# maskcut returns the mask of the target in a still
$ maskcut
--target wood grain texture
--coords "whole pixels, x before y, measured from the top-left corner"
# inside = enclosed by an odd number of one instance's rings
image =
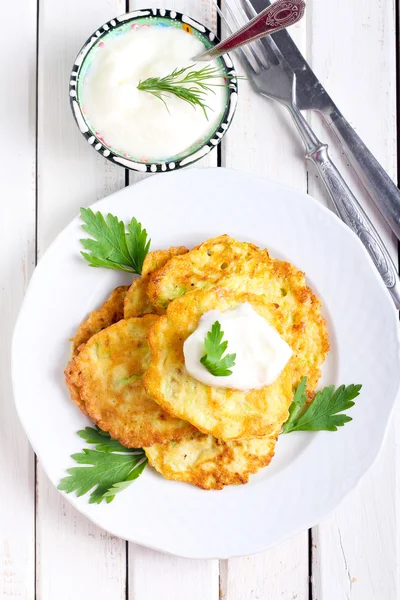
[[[76,216],[80,206],[85,206],[111,193],[124,186],[124,170],[108,161],[92,150],[79,132],[72,116],[69,104],[68,88],[69,76],[74,60],[84,41],[105,21],[125,11],[125,4],[123,0],[99,0],[94,3],[75,0],[64,3],[55,3],[50,0],[42,0],[39,15],[39,102],[38,177],[38,245],[39,257],[65,225]]]
[[[296,188],[302,191],[307,191],[307,171],[301,144],[286,109],[271,101],[256,95],[247,81],[240,81],[238,110],[230,130],[223,144],[223,164],[228,167],[247,171]],[[308,600],[308,533],[304,532],[268,551],[251,557],[221,562],[221,596],[223,600],[276,600],[281,598],[285,600]],[[291,32],[300,48],[305,48],[305,21],[292,28]],[[237,59],[239,74],[244,74],[241,64]],[[266,507],[266,519],[268,514]]]
[[[9,348],[14,320],[35,261],[35,146],[36,0],[3,4],[4,23],[18,22],[18,38],[13,27],[3,27],[0,48],[4,58],[12,53],[13,61],[0,61],[1,81],[7,82],[0,97],[3,145],[0,150],[0,173],[3,197],[0,225],[0,252],[7,260],[0,261],[0,476],[5,492],[0,497],[0,598],[35,599],[34,544],[34,457],[16,416],[11,400]],[[36,599],[41,600],[79,600],[83,598],[149,600],[308,600],[308,536],[305,532],[266,552],[252,557],[222,561],[192,561],[168,556],[130,544],[112,537],[86,520],[51,486],[39,464],[37,486]],[[70,0],[64,3],[39,0],[39,28],[38,259],[60,230],[75,216],[80,208],[124,186],[126,174],[90,149],[74,124],[68,104],[68,75],[75,56],[85,38],[106,20],[125,11],[125,0]],[[338,0],[334,3],[307,0],[307,18],[291,32],[339,106],[393,178],[396,174],[395,43],[395,0]],[[399,563],[400,533],[398,522],[400,503],[399,457],[400,414],[398,410],[379,460],[333,515],[312,530],[313,600],[396,600],[400,595]],[[287,114],[278,106],[255,95],[247,82],[241,82],[238,112],[221,151],[222,165],[262,175],[304,191],[308,189],[320,202],[329,203],[313,170],[307,171],[303,149]],[[371,216],[395,257],[396,244],[319,115],[309,117],[322,140],[329,140],[333,157]],[[131,0],[131,8],[152,6],[173,8],[196,17],[216,31],[217,19],[210,0]],[[195,166],[217,166],[218,155],[215,151]],[[141,177],[130,173],[131,184]],[[126,581],[126,557],[129,561]]]
[[[308,600],[308,566],[307,535],[301,534],[280,545],[258,555],[226,561],[221,561],[220,569],[221,585],[221,600],[275,600],[279,599],[288,600]]]
[[[307,191],[307,174],[303,148],[292,123],[288,111],[277,103],[255,93],[248,80],[239,81],[239,92],[238,109],[228,134],[223,143],[223,166],[242,170],[260,175],[303,191]],[[306,38],[305,20],[289,29],[300,49],[305,50]],[[239,75],[246,77],[240,54],[234,53],[233,57],[235,61]]]
[[[218,600],[219,591],[219,578],[218,561],[187,560],[158,553],[133,544],[129,544],[128,552],[129,562],[129,600],[155,600],[159,598],[165,600]],[[130,9],[145,7],[169,8],[187,14],[203,23],[211,29],[217,32],[217,24],[216,13],[211,4],[210,0],[176,0],[131,0]],[[218,154],[216,149],[209,155],[194,165],[198,167],[218,166]],[[144,177],[130,171],[130,184],[134,183]]]
[[[356,2],[350,3],[344,0],[332,4],[311,0],[308,4],[308,58],[316,72],[343,112],[392,177],[396,179],[396,123],[395,0]],[[313,600],[320,600],[394,600],[399,597],[400,589],[396,580],[396,566],[398,559],[396,544],[400,503],[399,489],[396,485],[395,434],[400,432],[400,421],[398,412],[381,454],[375,465],[333,515],[313,530]],[[371,216],[397,263],[397,248],[393,237],[363,188],[349,167],[339,145],[335,143],[318,115],[312,115],[311,122],[323,140],[331,140],[331,154],[358,198]],[[314,171],[310,171],[310,193],[322,201],[327,202],[326,194],[320,187]]]
[[[10,370],[10,356],[12,332],[20,305],[35,262],[35,156],[36,134],[36,1],[22,0],[16,5],[7,2],[2,8],[3,29],[0,39],[0,79],[2,83],[2,92],[0,96],[0,113],[3,117],[1,130],[3,143],[0,147],[0,180],[2,186],[0,232],[0,428],[0,598],[4,600],[11,599],[34,600],[34,503],[35,493],[34,470],[34,455],[18,420],[13,403]],[[18,21],[18,36],[12,27],[5,24]],[[13,60],[6,59],[12,54]]]
[[[94,2],[69,1],[63,3],[42,0],[39,13],[39,74],[38,205],[38,249],[39,259],[55,237],[79,211],[80,206],[85,206],[124,186],[124,170],[110,163],[93,151],[78,131],[70,112],[68,93],[69,74],[75,57],[84,41],[101,24],[125,10],[124,2],[117,0],[98,0]],[[125,579],[126,565],[125,542],[114,538],[92,524],[75,510],[52,486],[39,465],[37,487],[37,592],[39,600],[65,600],[85,598],[125,598]]]
[[[219,600],[219,576],[218,561],[189,560],[171,556],[130,544],[129,598],[133,600]]]
[[[313,530],[313,600],[335,600],[341,597],[347,600],[396,600],[399,596],[396,580],[396,504],[394,450],[395,446],[394,428],[392,428],[378,461],[362,481],[355,491],[351,492],[334,514]]]

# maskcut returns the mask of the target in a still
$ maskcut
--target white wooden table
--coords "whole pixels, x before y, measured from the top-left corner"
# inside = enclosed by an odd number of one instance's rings
[[[72,62],[83,41],[101,24],[116,15],[139,6],[164,6],[188,13],[217,30],[217,19],[210,0],[129,1],[121,0],[3,0],[0,45],[0,121],[1,125],[0,168],[1,201],[0,249],[0,599],[77,600],[218,600],[395,600],[400,597],[399,572],[399,540],[400,488],[396,483],[400,467],[396,452],[400,439],[400,421],[398,412],[377,463],[333,515],[321,524],[258,556],[226,561],[195,561],[166,556],[112,537],[83,518],[53,488],[36,459],[14,411],[10,378],[10,341],[16,316],[34,266],[60,230],[85,206],[138,179],[92,152],[77,130],[68,106],[68,76]],[[396,0],[308,0],[307,17],[291,32],[310,63],[346,115],[394,179],[397,171],[396,60]],[[279,107],[255,95],[246,83],[242,83],[238,113],[224,145],[200,165],[225,166],[262,174],[311,194],[324,203],[327,199],[313,170],[308,170],[301,145],[286,114]],[[368,210],[397,261],[397,245],[369,201],[338,148],[331,143],[333,156]],[[324,140],[330,136],[317,114],[309,117]]]

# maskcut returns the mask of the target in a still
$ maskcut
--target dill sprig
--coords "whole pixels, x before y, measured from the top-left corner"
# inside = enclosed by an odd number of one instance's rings
[[[195,65],[191,65],[180,69],[175,69],[171,74],[164,77],[152,77],[138,83],[138,89],[150,93],[162,101],[168,111],[168,106],[165,98],[169,96],[174,95],[180,99],[190,104],[195,108],[198,106],[202,109],[208,121],[207,109],[211,110],[209,106],[205,103],[205,99],[207,92],[215,93],[212,87],[221,87],[221,84],[211,82],[210,80],[222,78],[227,79],[233,76],[230,76],[218,68],[210,66],[206,66],[199,70],[194,70]]]

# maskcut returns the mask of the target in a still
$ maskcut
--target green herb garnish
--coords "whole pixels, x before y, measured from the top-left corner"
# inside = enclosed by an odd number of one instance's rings
[[[105,217],[99,212],[95,213],[90,209],[81,208],[81,217],[84,223],[82,227],[93,239],[82,239],[81,243],[87,252],[80,252],[91,267],[103,267],[133,273],[140,275],[142,270],[144,260],[149,250],[151,241],[148,237],[147,232],[136,219],[132,218],[126,229],[124,223],[115,216],[109,214]]]
[[[117,493],[124,490],[136,479],[141,475],[148,462],[143,449],[130,449],[123,446],[117,441],[112,439],[109,434],[98,429],[87,427],[77,433],[89,444],[95,445],[96,450],[86,449],[79,453],[72,455],[73,459],[79,464],[83,466],[67,469],[68,476],[61,480],[58,489],[69,493],[76,491],[77,496],[82,496],[94,488],[89,499],[90,504],[96,503],[100,504],[104,499],[108,504],[112,501]]]
[[[138,83],[139,90],[148,92],[163,102],[168,111],[168,106],[165,99],[173,95],[190,104],[195,108],[198,106],[202,109],[206,118],[208,119],[207,110],[211,108],[205,104],[205,99],[207,92],[214,92],[212,88],[221,86],[221,84],[212,83],[211,80],[219,78],[229,79],[233,77],[237,79],[236,75],[230,76],[216,67],[206,66],[199,70],[193,70],[194,65],[180,69],[175,69],[171,74],[164,77],[152,77]]]
[[[355,403],[352,401],[359,395],[362,385],[357,385],[341,386],[335,390],[335,386],[329,386],[316,393],[315,397],[312,403],[306,406],[307,397],[306,392],[307,379],[305,376],[301,381],[295,393],[293,401],[289,411],[289,417],[282,430],[283,433],[290,433],[294,431],[337,431],[337,429],[353,419],[345,414],[338,414],[353,407]]]
[[[224,332],[221,331],[221,326],[219,322],[215,321],[207,335],[204,343],[206,354],[199,360],[213,376],[228,376],[232,374],[230,368],[235,365],[236,354],[229,354],[223,357],[223,355],[227,349],[228,345],[227,341],[222,342]]]

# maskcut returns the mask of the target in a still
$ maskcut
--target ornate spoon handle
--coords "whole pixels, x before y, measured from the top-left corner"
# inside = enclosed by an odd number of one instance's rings
[[[213,48],[193,58],[193,60],[200,61],[209,61],[240,47],[250,42],[283,29],[297,22],[303,17],[305,8],[304,0],[277,0],[275,3],[268,7],[242,28],[234,34]]]

